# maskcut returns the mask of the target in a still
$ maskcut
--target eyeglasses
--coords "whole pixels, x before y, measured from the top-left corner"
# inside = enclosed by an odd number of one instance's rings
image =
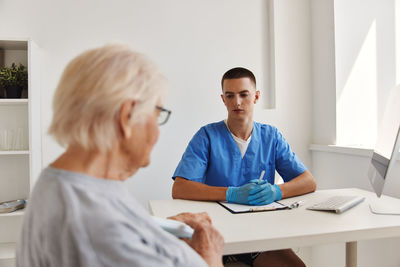
[[[157,109],[161,111],[160,112],[158,118],[158,124],[161,125],[165,124],[168,120],[172,111],[166,109],[160,106],[156,106]]]

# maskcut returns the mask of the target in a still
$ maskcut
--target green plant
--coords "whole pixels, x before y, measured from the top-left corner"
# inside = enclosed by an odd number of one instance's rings
[[[23,89],[27,89],[28,85],[28,74],[26,69],[24,65],[21,64],[17,65],[14,63],[12,63],[11,67],[4,67],[0,69],[0,85],[4,87],[5,88],[7,88],[11,86],[17,86],[22,88]]]

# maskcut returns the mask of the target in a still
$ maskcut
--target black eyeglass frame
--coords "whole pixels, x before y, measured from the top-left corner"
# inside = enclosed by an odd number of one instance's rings
[[[165,113],[166,111],[167,115],[163,121],[158,123],[159,125],[163,125],[166,124],[172,112],[173,111],[164,108],[160,106],[156,105],[156,107],[159,111],[160,109],[160,114],[163,113]]]

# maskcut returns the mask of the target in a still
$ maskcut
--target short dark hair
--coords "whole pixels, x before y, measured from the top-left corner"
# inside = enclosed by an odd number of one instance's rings
[[[229,79],[230,79],[249,78],[254,84],[255,87],[256,85],[256,79],[253,73],[249,70],[245,68],[241,67],[237,67],[229,70],[224,74],[221,81],[221,86],[223,90],[223,84],[224,80]]]

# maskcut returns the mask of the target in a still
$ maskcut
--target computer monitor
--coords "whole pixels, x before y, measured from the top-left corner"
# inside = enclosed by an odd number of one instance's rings
[[[400,85],[391,90],[382,120],[382,121],[379,127],[377,140],[372,157],[368,173],[368,176],[374,190],[379,198],[381,197],[385,183],[389,179],[400,179],[400,174],[395,174],[393,170],[395,165],[400,163],[395,163],[399,154],[400,144]],[[393,214],[400,215],[400,201],[398,205],[387,205],[386,201],[381,198],[370,203],[371,212],[379,214]]]

